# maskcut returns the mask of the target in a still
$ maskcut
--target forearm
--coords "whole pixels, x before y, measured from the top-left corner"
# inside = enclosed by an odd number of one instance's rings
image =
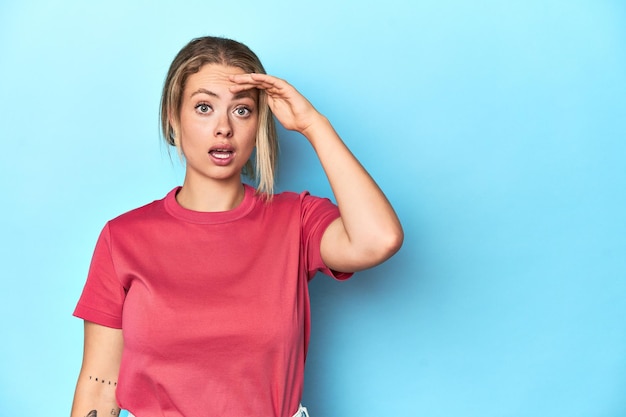
[[[116,391],[123,345],[122,330],[110,328],[87,321],[85,321],[85,337],[83,361],[77,382],[72,409],[71,417],[89,417],[118,416],[120,412],[116,399]]]
[[[320,114],[318,119],[303,132],[314,148],[327,176],[340,211],[341,221],[349,244],[351,248],[349,254],[354,257],[359,269],[370,267],[385,260],[398,250],[402,242],[403,232],[397,216],[384,194],[372,178],[343,142],[327,119]]]
[[[102,417],[119,416],[120,410],[115,397],[116,381],[103,380],[95,376],[81,374],[77,384],[72,407],[71,417]]]
[[[339,207],[341,218],[330,224],[324,233],[321,244],[322,258],[328,267],[341,271],[355,271],[373,266],[385,260],[398,250],[403,240],[403,232],[396,214],[382,192],[367,172],[344,144],[326,118],[321,115],[296,89],[284,80],[264,74],[240,74],[230,78],[236,85],[230,88],[234,94],[253,87],[266,91],[269,107],[284,128],[300,132],[309,140],[316,152],[327,176]]]

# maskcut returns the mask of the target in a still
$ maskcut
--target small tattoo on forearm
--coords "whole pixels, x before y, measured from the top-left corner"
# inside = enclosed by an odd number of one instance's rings
[[[97,411],[95,410],[93,410],[89,412],[86,416],[87,417],[97,417]]]
[[[111,381],[106,381],[105,379],[96,377],[89,376],[89,379],[93,381],[102,383],[103,384],[115,386],[117,385],[117,382]],[[93,416],[89,416],[87,417],[91,417]],[[95,417],[94,415],[93,417]]]

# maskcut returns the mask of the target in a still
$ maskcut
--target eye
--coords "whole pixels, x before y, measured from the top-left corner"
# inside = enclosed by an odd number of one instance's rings
[[[235,114],[238,116],[242,117],[246,117],[250,115],[251,114],[251,110],[248,107],[242,106],[235,108]]]
[[[196,111],[203,114],[207,113],[211,110],[211,106],[209,104],[205,103],[200,103],[195,106]]]

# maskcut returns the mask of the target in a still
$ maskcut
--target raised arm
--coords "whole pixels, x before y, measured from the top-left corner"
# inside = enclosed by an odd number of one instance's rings
[[[384,194],[371,177],[342,141],[328,120],[322,115],[292,86],[284,80],[264,74],[244,74],[230,77],[237,84],[230,89],[234,92],[249,88],[264,89],[268,96],[268,103],[279,122],[287,129],[298,131],[308,139],[315,151],[328,178],[340,211],[340,217],[328,227],[323,237],[321,251],[323,259],[327,266],[334,270],[350,272],[365,269],[376,265],[386,260],[399,250],[403,240],[403,232],[398,218]]]
[[[123,346],[122,331],[99,325],[85,320],[83,362],[78,379],[71,413],[71,417],[93,417],[118,416],[120,412],[115,395]]]

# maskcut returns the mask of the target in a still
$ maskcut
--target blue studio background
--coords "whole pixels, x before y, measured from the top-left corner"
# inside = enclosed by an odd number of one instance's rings
[[[70,316],[82,288],[97,235],[107,219],[162,196],[182,180],[182,169],[175,155],[171,159],[158,134],[158,102],[166,70],[177,51],[191,38],[207,34],[228,36],[247,43],[261,58],[269,72],[292,82],[330,119],[349,146],[384,189],[402,219],[407,238],[401,251],[387,263],[340,284],[320,275],[311,283],[314,321],[304,400],[314,417],[348,416],[577,416],[626,417],[626,4],[622,0],[500,1],[423,0],[290,2],[0,1],[0,116],[2,125],[0,247],[1,276],[0,309],[4,339],[0,347],[0,416],[68,415],[82,352],[82,322]],[[282,131],[279,188],[332,195],[314,154],[302,137]]]

